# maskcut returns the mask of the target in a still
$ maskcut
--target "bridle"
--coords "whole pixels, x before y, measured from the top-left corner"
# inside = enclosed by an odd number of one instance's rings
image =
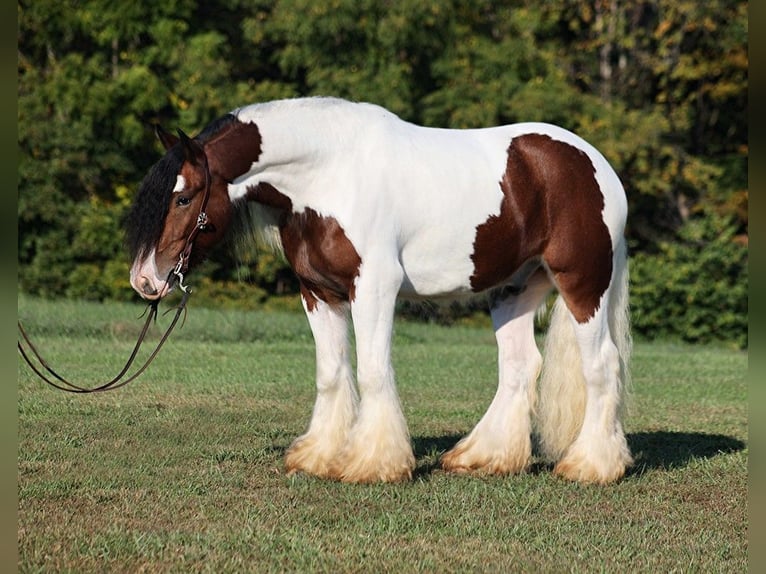
[[[29,366],[38,377],[54,388],[71,393],[87,393],[102,392],[119,388],[138,378],[155,358],[175,327],[183,312],[185,320],[186,305],[192,289],[184,283],[184,275],[187,271],[194,243],[199,233],[207,230],[210,224],[206,210],[211,191],[211,176],[206,156],[204,160],[205,190],[195,225],[186,240],[184,248],[180,252],[178,261],[174,269],[169,273],[166,283],[172,282],[175,277],[183,294],[181,301],[177,306],[175,315],[156,347],[141,367],[129,376],[125,378],[141,347],[151,324],[157,318],[159,300],[151,302],[144,313],[147,317],[134,348],[125,365],[117,375],[110,380],[94,387],[84,387],[71,382],[57,373],[40,354],[18,320],[18,329],[28,349],[25,349],[21,341],[17,342],[19,352]],[[32,361],[31,355],[37,360],[39,366]]]
[[[207,158],[204,157],[203,165],[205,176],[205,189],[196,222],[194,227],[188,236],[184,247],[180,252],[178,261],[175,267],[168,276],[168,280],[172,279],[172,276],[176,276],[180,289],[185,293],[189,292],[189,288],[183,283],[184,275],[188,269],[193,244],[199,233],[208,230],[209,220],[206,210],[211,192],[211,186],[212,178],[209,169]]]

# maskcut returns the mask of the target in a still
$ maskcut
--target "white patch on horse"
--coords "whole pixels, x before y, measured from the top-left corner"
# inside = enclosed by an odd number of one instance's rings
[[[145,295],[153,293],[155,297],[163,297],[171,290],[171,286],[166,279],[160,273],[157,267],[156,260],[156,250],[153,248],[144,258],[136,259],[131,266],[130,275],[130,282],[132,286],[136,291]]]
[[[499,214],[503,196],[499,181],[505,169],[507,148],[516,131],[508,127],[480,130],[448,130],[423,128],[403,121],[384,109],[370,104],[355,104],[350,115],[347,103],[325,98],[314,100],[259,104],[235,111],[239,121],[256,123],[263,138],[263,153],[252,170],[235,179],[228,189],[231,201],[235,201],[245,195],[248,188],[265,181],[290,198],[294,212],[299,213],[309,207],[322,216],[336,219],[363,260],[384,243],[396,246],[405,273],[400,293],[411,296],[459,295],[471,292],[470,278],[474,269],[472,256],[476,228],[491,216]],[[286,123],[300,125],[310,136],[285,130]],[[384,213],[398,213],[398,220],[379,218]],[[361,138],[342,137],[342,132],[363,133]],[[364,170],[359,170],[361,162],[347,160],[364,157]],[[325,110],[326,114],[317,114],[317,108]]]
[[[173,193],[177,193],[181,192],[185,189],[186,183],[185,179],[180,173],[177,177],[176,183],[173,189]]]

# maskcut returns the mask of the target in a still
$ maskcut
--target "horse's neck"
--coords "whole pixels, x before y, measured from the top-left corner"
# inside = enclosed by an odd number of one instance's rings
[[[353,143],[353,134],[361,128],[358,108],[355,104],[330,100],[291,100],[253,106],[239,110],[238,115],[240,121],[257,124],[262,140],[262,154],[249,171],[238,178],[236,183],[251,185],[262,182],[266,182],[290,194],[298,192],[323,166],[332,164],[334,159],[345,153],[346,148]],[[242,191],[230,190],[235,196]]]
[[[239,114],[242,120],[255,122],[262,132],[264,152],[263,162],[278,165],[315,160],[318,156],[335,153],[338,148],[349,143],[359,121],[360,106],[349,102],[325,98],[307,98],[302,99],[278,101],[246,108]]]

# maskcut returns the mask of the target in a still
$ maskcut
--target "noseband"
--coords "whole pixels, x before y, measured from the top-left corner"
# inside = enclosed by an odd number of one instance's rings
[[[40,354],[18,320],[18,329],[28,349],[18,340],[17,345],[20,353],[26,362],[39,378],[54,388],[71,393],[91,393],[117,389],[133,381],[144,372],[157,355],[177,323],[183,312],[185,316],[186,305],[191,292],[190,287],[184,284],[184,275],[188,269],[194,242],[199,234],[208,229],[209,221],[206,211],[211,191],[211,176],[206,157],[204,161],[205,189],[199,213],[194,227],[187,237],[185,244],[179,255],[179,259],[175,267],[168,276],[166,282],[170,282],[175,275],[183,295],[173,319],[154,350],[140,368],[127,378],[123,378],[127,374],[139,351],[151,324],[157,318],[159,301],[152,301],[147,309],[148,314],[141,332],[131,354],[122,370],[112,379],[104,383],[89,388],[74,384],[57,373]],[[33,363],[32,356],[37,360],[39,366]]]

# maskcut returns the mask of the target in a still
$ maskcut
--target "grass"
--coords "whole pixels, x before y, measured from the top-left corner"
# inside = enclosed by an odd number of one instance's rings
[[[402,401],[411,431],[418,465],[414,480],[408,484],[357,486],[282,474],[282,456],[293,438],[304,431],[313,405],[314,346],[304,317],[294,314],[218,311],[195,308],[192,296],[187,324],[173,336],[149,370],[136,382],[113,393],[77,397],[47,388],[20,362],[18,380],[18,544],[20,572],[502,572],[744,572],[747,568],[747,354],[727,349],[656,343],[635,346],[633,411],[625,426],[637,464],[621,483],[606,487],[581,486],[554,478],[541,462],[525,475],[506,478],[447,475],[437,468],[438,457],[476,424],[492,397],[496,386],[496,353],[491,330],[397,322],[394,356]],[[20,298],[18,315],[52,364],[85,385],[109,378],[122,366],[140,326],[137,305],[51,302]]]

